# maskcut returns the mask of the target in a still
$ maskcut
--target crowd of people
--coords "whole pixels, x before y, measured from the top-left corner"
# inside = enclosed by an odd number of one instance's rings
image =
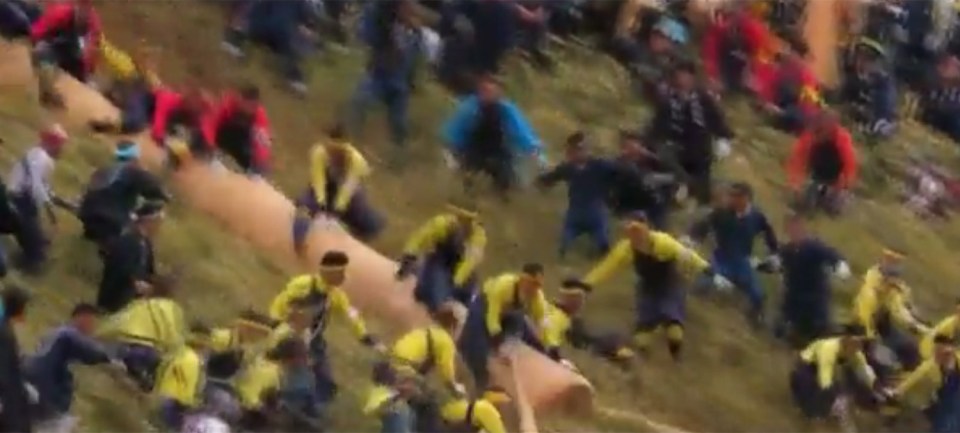
[[[215,98],[199,84],[172,85],[159,80],[152,50],[138,46],[131,56],[107,39],[91,0],[60,0],[41,5],[24,0],[0,2],[0,30],[6,38],[30,40],[43,105],[55,110],[65,103],[52,84],[61,72],[92,85],[97,75],[111,78],[100,90],[122,110],[120,119],[94,119],[88,126],[103,134],[147,133],[153,143],[118,142],[113,163],[95,171],[78,203],[55,195],[49,180],[69,136],[60,125],[49,125],[6,177],[0,202],[0,231],[13,235],[23,252],[11,266],[28,273],[43,273],[49,242],[40,209],[56,224],[55,206],[75,214],[104,262],[96,302],[76,304],[68,323],[51,331],[36,350],[22,357],[11,324],[23,318],[30,299],[25,290],[8,283],[0,307],[0,432],[73,431],[73,363],[102,364],[125,373],[140,389],[155,396],[155,424],[169,431],[320,431],[337,390],[324,331],[332,313],[346,319],[362,345],[378,354],[372,373],[373,389],[363,410],[380,421],[382,432],[505,431],[501,410],[511,397],[492,383],[487,361],[492,357],[509,363],[512,347],[521,342],[574,370],[564,352],[584,348],[624,369],[652,354],[655,336],[662,332],[671,358],[683,360],[687,293],[740,290],[746,298],[746,317],[759,333],[768,329],[799,349],[788,383],[798,409],[811,420],[834,417],[847,426],[852,406],[874,411],[894,423],[902,410],[923,410],[932,432],[960,432],[960,309],[933,326],[917,316],[903,272],[906,253],[891,246],[867,272],[842,327],[833,316],[832,279],[853,277],[842,253],[807,229],[806,218],[819,211],[838,218],[852,199],[859,165],[854,137],[878,146],[902,125],[899,96],[919,97],[916,119],[960,142],[960,32],[952,31],[958,14],[939,0],[871,3],[840,51],[843,67],[839,89],[825,89],[809,67],[809,48],[799,30],[803,8],[790,1],[729,0],[697,29],[680,1],[656,7],[637,1],[406,0],[361,3],[357,34],[369,57],[348,111],[309,152],[311,171],[291,229],[294,247],[301,254],[314,217],[335,216],[359,239],[370,242],[387,228],[386,218],[368,201],[363,186],[372,166],[351,140],[373,102],[386,105],[394,148],[402,152],[408,141],[407,110],[419,73],[418,57],[426,56],[438,79],[462,97],[441,131],[448,166],[463,173],[469,198],[457,198],[412,234],[399,255],[398,282],[416,276],[414,295],[435,321],[409,331],[389,345],[373,335],[343,289],[351,257],[337,250],[326,251],[314,271],[293,277],[266,311],[242,311],[233,322],[214,327],[187,319],[177,299],[178,276],[158,272],[153,244],[171,197],[140,161],[141,144],[167,148],[171,167],[188,157],[217,166],[226,154],[252,178],[270,177],[271,127],[257,88],[246,84]],[[621,132],[618,156],[595,156],[591,136],[571,130],[561,163],[552,165],[534,127],[505,95],[498,77],[505,54],[519,50],[545,75],[555,65],[545,44],[548,34],[563,38],[589,36],[627,69],[635,92],[655,113],[648,125]],[[566,182],[569,200],[557,251],[563,258],[581,234],[591,235],[600,261],[587,273],[565,279],[550,301],[543,280],[549,270],[536,261],[498,274],[481,274],[488,237],[475,198],[477,176],[488,177],[504,201],[517,193],[524,158],[531,158],[542,168],[534,183],[543,189]],[[223,48],[231,56],[242,57],[249,42],[276,52],[291,90],[306,96],[305,62],[311,51],[348,40],[347,0],[239,1],[231,4]],[[749,183],[716,181],[713,164],[731,152],[738,131],[725,119],[723,99],[746,98],[770,126],[797,136],[786,167],[794,211],[781,224],[785,240],[756,203]],[[591,293],[621,268],[631,266],[636,275],[633,335],[592,330],[579,314]],[[780,273],[784,297],[772,321],[758,272]],[[675,209],[689,198],[703,209],[689,229],[676,227]],[[925,196],[906,200],[919,214],[943,207]],[[456,371],[461,357],[474,380],[471,392]],[[611,239],[611,219],[623,221],[623,239]],[[709,236],[714,246],[709,257],[697,252]],[[758,235],[767,253],[758,259],[753,250]],[[0,272],[9,271],[5,253]]]

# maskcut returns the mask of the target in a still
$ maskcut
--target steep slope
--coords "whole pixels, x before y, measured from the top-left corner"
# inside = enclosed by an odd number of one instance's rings
[[[793,358],[772,339],[751,332],[730,303],[696,299],[690,304],[689,357],[678,367],[659,355],[639,371],[625,374],[579,353],[573,358],[597,387],[599,404],[648,414],[692,430],[806,430],[790,407],[785,380]],[[945,311],[954,291],[948,285],[960,275],[951,253],[960,243],[959,225],[919,222],[898,208],[885,170],[909,150],[922,149],[956,165],[954,149],[911,125],[898,139],[874,152],[863,152],[867,167],[861,199],[842,221],[817,220],[816,225],[824,237],[842,249],[858,272],[870,265],[883,244],[903,245],[912,255],[907,273],[922,307],[934,318]],[[645,116],[643,107],[629,97],[623,77],[609,60],[579,49],[559,49],[561,66],[554,77],[545,78],[520,65],[510,66],[507,86],[548,142],[557,143],[573,129],[583,128],[594,134],[600,144],[611,144],[617,127],[640,125]],[[192,78],[221,87],[237,80],[252,80],[270,89],[277,81],[268,69],[269,55],[257,55],[248,65],[238,66],[217,51],[221,22],[218,9],[205,5],[112,2],[102,6],[108,35],[128,48],[141,39],[162,47],[162,75],[173,83]],[[283,281],[284,274],[215,229],[210,223],[176,214],[167,241],[171,245],[164,255],[199,269],[188,287],[191,307],[214,319],[223,319],[246,303],[223,293],[243,293],[246,299],[266,300]],[[414,138],[409,165],[401,174],[379,169],[370,186],[374,203],[386,210],[392,227],[376,246],[383,252],[396,254],[407,232],[432,213],[453,189],[449,185],[454,179],[439,164],[436,131],[452,102],[434,85],[423,85],[413,104]],[[311,99],[302,102],[280,91],[267,91],[267,103],[279,137],[276,183],[291,194],[298,192],[307,176],[303,156],[314,138],[335,117],[357,79],[362,59],[358,53],[334,54],[313,63]],[[554,249],[562,204],[560,191],[543,196],[531,191],[509,205],[489,202],[485,214],[493,240],[485,272],[497,272],[529,259],[549,263],[554,282],[565,273],[584,271],[590,264],[585,258],[556,263]],[[740,135],[735,156],[722,164],[722,176],[751,181],[764,208],[775,219],[784,213],[782,162],[790,140],[757,124],[748,109],[734,106],[728,109]],[[43,290],[44,295],[68,293],[54,309],[41,309],[43,324],[55,322],[77,293],[91,294],[97,277],[96,260],[74,239],[76,249],[57,250],[58,267],[37,286],[67,286],[81,275],[78,291]],[[348,395],[337,404],[343,415],[334,422],[345,430],[367,429],[354,414],[367,377],[352,343],[340,330],[333,338],[337,350],[334,361]],[[600,289],[590,300],[589,317],[598,325],[628,329],[632,296],[627,275]],[[91,418],[91,429],[134,429],[115,413],[130,398],[116,399],[114,389],[106,385],[81,396],[80,409]],[[548,418],[543,422],[553,430],[637,431],[634,424],[602,419],[583,421]],[[371,115],[370,132],[357,140],[377,166],[386,150],[381,119]],[[845,308],[856,283],[845,284],[838,292],[838,307]],[[36,119],[35,112],[22,113],[14,103],[4,104],[17,119]],[[68,186],[85,177],[88,165],[77,165],[77,177],[61,181]],[[763,282],[776,295],[777,283],[770,278]],[[20,138],[6,142],[29,142],[22,127]],[[41,328],[33,325],[27,334],[34,337]],[[108,381],[92,373],[97,385]]]

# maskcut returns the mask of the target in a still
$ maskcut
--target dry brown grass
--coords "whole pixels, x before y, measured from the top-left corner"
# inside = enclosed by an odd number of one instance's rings
[[[625,374],[580,352],[572,357],[596,386],[598,404],[638,413],[694,431],[794,431],[814,429],[800,421],[791,407],[786,382],[792,354],[773,339],[750,331],[735,304],[696,299],[690,303],[689,352],[683,364],[675,366],[662,352],[640,370]],[[362,58],[357,54],[331,54],[312,63],[310,100],[304,102],[276,89],[278,81],[268,69],[269,56],[258,53],[247,65],[237,65],[217,49],[223,20],[212,6],[179,2],[111,2],[101,6],[108,36],[128,48],[141,39],[162,49],[162,76],[174,84],[191,78],[222,88],[236,82],[251,80],[266,88],[266,101],[278,139],[275,180],[289,194],[300,192],[308,171],[303,156],[321,132],[339,113],[358,77]],[[901,210],[881,169],[866,168],[861,198],[842,221],[818,220],[814,223],[821,235],[842,250],[859,273],[871,264],[883,244],[900,244],[912,255],[907,273],[922,309],[937,319],[958,291],[949,285],[960,277],[952,252],[960,243],[960,224],[921,222]],[[642,104],[629,97],[624,77],[610,60],[576,48],[557,51],[561,65],[554,77],[543,76],[516,62],[509,67],[508,93],[521,104],[555,155],[564,136],[577,128],[587,129],[608,152],[618,127],[640,126],[647,116]],[[187,268],[186,308],[212,321],[224,320],[242,306],[266,301],[284,282],[287,272],[187,209],[176,208],[160,245],[162,261]],[[413,138],[406,168],[398,173],[382,169],[381,159],[388,147],[383,117],[371,114],[366,133],[355,140],[378,168],[369,185],[373,202],[389,216],[389,230],[375,246],[387,255],[396,255],[409,231],[434,212],[459,184],[440,164],[439,126],[452,105],[452,99],[432,83],[421,86],[412,104]],[[585,257],[558,263],[555,250],[563,204],[561,190],[546,194],[526,190],[508,205],[488,200],[484,214],[492,238],[483,272],[497,272],[529,259],[548,263],[551,281],[591,266]],[[782,163],[791,141],[757,123],[750,110],[736,106],[728,108],[739,136],[734,156],[721,164],[721,176],[752,182],[760,203],[775,222],[785,212]],[[41,300],[24,335],[28,343],[61,318],[73,301],[92,296],[100,269],[91,247],[79,239],[76,223],[68,222],[57,239],[53,272],[42,278],[26,282],[39,291]],[[80,375],[81,389],[77,406],[87,430],[137,430],[145,405],[97,371]],[[342,328],[335,327],[333,336],[337,374],[345,393],[337,403],[334,430],[371,430],[372,423],[355,415],[368,382],[362,363],[348,361],[362,355]],[[632,280],[626,273],[592,295],[587,314],[595,325],[627,330],[631,325]],[[872,166],[901,159],[907,149],[920,149],[941,156],[945,164],[957,166],[954,146],[935,139],[918,128],[909,126],[898,138],[874,153],[863,150],[864,163]],[[73,193],[92,167],[107,160],[101,145],[80,142],[69,152],[56,183]],[[1,120],[3,137],[17,150],[31,142],[31,132],[22,123],[38,119],[37,109],[22,99],[4,98]],[[540,420],[550,431],[646,431],[638,423],[598,416],[589,420],[571,420],[555,414]],[[856,282],[837,286],[838,310],[843,316]],[[780,291],[776,280],[763,280],[774,301]],[[13,157],[6,146],[0,150],[4,168],[9,166]]]

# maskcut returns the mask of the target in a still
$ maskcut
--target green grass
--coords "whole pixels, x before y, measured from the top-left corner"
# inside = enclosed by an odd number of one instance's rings
[[[688,351],[684,364],[674,365],[662,351],[636,372],[623,373],[581,352],[571,356],[596,387],[598,405],[643,413],[659,421],[698,431],[810,431],[791,407],[786,381],[793,355],[770,337],[752,332],[742,318],[738,302],[692,299],[689,306]],[[161,48],[162,77],[175,84],[191,78],[221,89],[248,79],[261,85],[277,138],[275,182],[291,196],[302,188],[308,172],[303,156],[325,127],[337,118],[362,69],[362,56],[357,52],[329,54],[311,63],[311,98],[303,102],[280,90],[267,54],[259,53],[246,65],[237,65],[218,51],[222,20],[213,6],[178,3],[111,2],[101,5],[107,36],[129,49],[141,38]],[[877,167],[889,167],[909,152],[921,149],[953,167],[958,166],[954,148],[919,129],[909,125],[896,139],[874,151],[860,148],[864,165],[860,197],[842,220],[817,219],[815,229],[847,256],[855,272],[864,272],[887,243],[903,247],[911,255],[907,275],[921,309],[936,320],[946,311],[957,291],[949,285],[960,277],[953,253],[960,244],[960,224],[920,222],[899,208],[894,193],[895,182]],[[605,152],[612,151],[617,128],[641,126],[649,115],[641,103],[630,97],[625,77],[611,60],[580,49],[556,49],[559,66],[554,76],[539,75],[520,62],[509,62],[506,92],[523,107],[556,158],[560,158],[558,143],[576,128],[588,131]],[[214,323],[228,320],[234,312],[249,305],[264,305],[292,272],[185,207],[175,204],[159,243],[159,257],[164,266],[184,268],[186,280],[180,296],[190,314]],[[412,142],[406,167],[400,173],[381,168],[388,147],[384,118],[372,112],[365,133],[355,140],[377,169],[368,185],[373,203],[387,214],[391,226],[374,247],[395,257],[408,232],[437,211],[447,197],[458,191],[456,179],[440,163],[439,125],[452,108],[452,99],[433,83],[422,83],[412,103]],[[484,217],[491,240],[482,270],[487,276],[533,259],[547,263],[550,281],[589,269],[591,262],[584,257],[557,263],[555,249],[563,204],[562,189],[546,194],[526,190],[509,204],[484,200]],[[73,302],[93,297],[100,270],[93,248],[80,239],[77,224],[64,217],[54,245],[52,270],[43,278],[23,280],[40,295],[22,336],[28,348],[44,330],[61,320]],[[733,103],[727,110],[738,134],[734,155],[720,164],[720,177],[752,182],[761,207],[776,221],[786,212],[783,164],[791,139],[759,124],[751,110]],[[83,369],[77,403],[85,431],[138,429],[147,404],[95,369]],[[355,358],[368,356],[339,325],[331,334],[335,370],[343,392],[334,412],[334,430],[371,431],[372,423],[357,415],[367,384],[367,368]],[[0,166],[9,167],[16,153],[35,140],[29,125],[41,118],[39,110],[21,96],[4,94],[0,102],[0,134],[9,143],[0,149]],[[586,314],[594,326],[627,330],[631,327],[632,279],[627,271],[591,296]],[[56,184],[66,193],[76,194],[92,169],[108,160],[103,143],[82,137],[71,145],[58,169]],[[539,417],[543,427],[552,431],[646,431],[642,425],[607,419],[570,419],[553,414]],[[837,285],[837,311],[843,318],[858,281]],[[776,280],[764,279],[773,308],[780,291]],[[877,428],[868,416],[864,425]]]

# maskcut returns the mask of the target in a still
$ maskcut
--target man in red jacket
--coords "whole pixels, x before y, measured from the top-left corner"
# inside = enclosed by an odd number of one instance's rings
[[[155,104],[151,129],[151,136],[157,144],[173,152],[176,158],[181,150],[170,147],[170,138],[180,138],[186,141],[192,154],[208,161],[213,152],[215,140],[213,103],[208,93],[196,86],[191,86],[182,94],[166,88],[158,89],[155,93]]]
[[[720,11],[708,29],[702,44],[702,54],[705,71],[715,90],[725,88],[737,91],[745,91],[752,87],[766,88],[772,78],[774,67],[773,63],[775,39],[772,33],[763,20],[765,2],[745,2],[733,0],[729,10]]]
[[[265,109],[260,102],[259,89],[253,86],[247,86],[236,92],[227,93],[221,100],[214,114],[213,121],[213,131],[215,135],[215,143],[218,149],[228,155],[248,174],[255,176],[266,174],[270,157],[271,138],[269,121]]]
[[[42,103],[60,105],[60,101],[52,86],[56,77],[56,68],[62,69],[79,81],[86,82],[94,70],[102,36],[100,19],[90,0],[72,0],[50,3],[41,16],[30,28],[30,38],[35,45],[34,52],[34,61],[40,67],[38,72]]]
[[[822,112],[813,121],[810,127],[801,134],[793,148],[787,167],[789,184],[796,197],[796,206],[804,212],[820,208],[832,215],[838,215],[856,179],[857,169],[856,153],[850,133],[843,127],[832,113]]]
[[[768,86],[754,89],[764,112],[768,115],[775,127],[790,133],[801,133],[809,120],[816,116],[822,105],[818,82],[815,75],[808,65],[807,60],[809,53],[808,44],[798,35],[789,38],[789,46],[784,48],[780,54],[773,75],[768,83],[759,82],[755,84]]]

